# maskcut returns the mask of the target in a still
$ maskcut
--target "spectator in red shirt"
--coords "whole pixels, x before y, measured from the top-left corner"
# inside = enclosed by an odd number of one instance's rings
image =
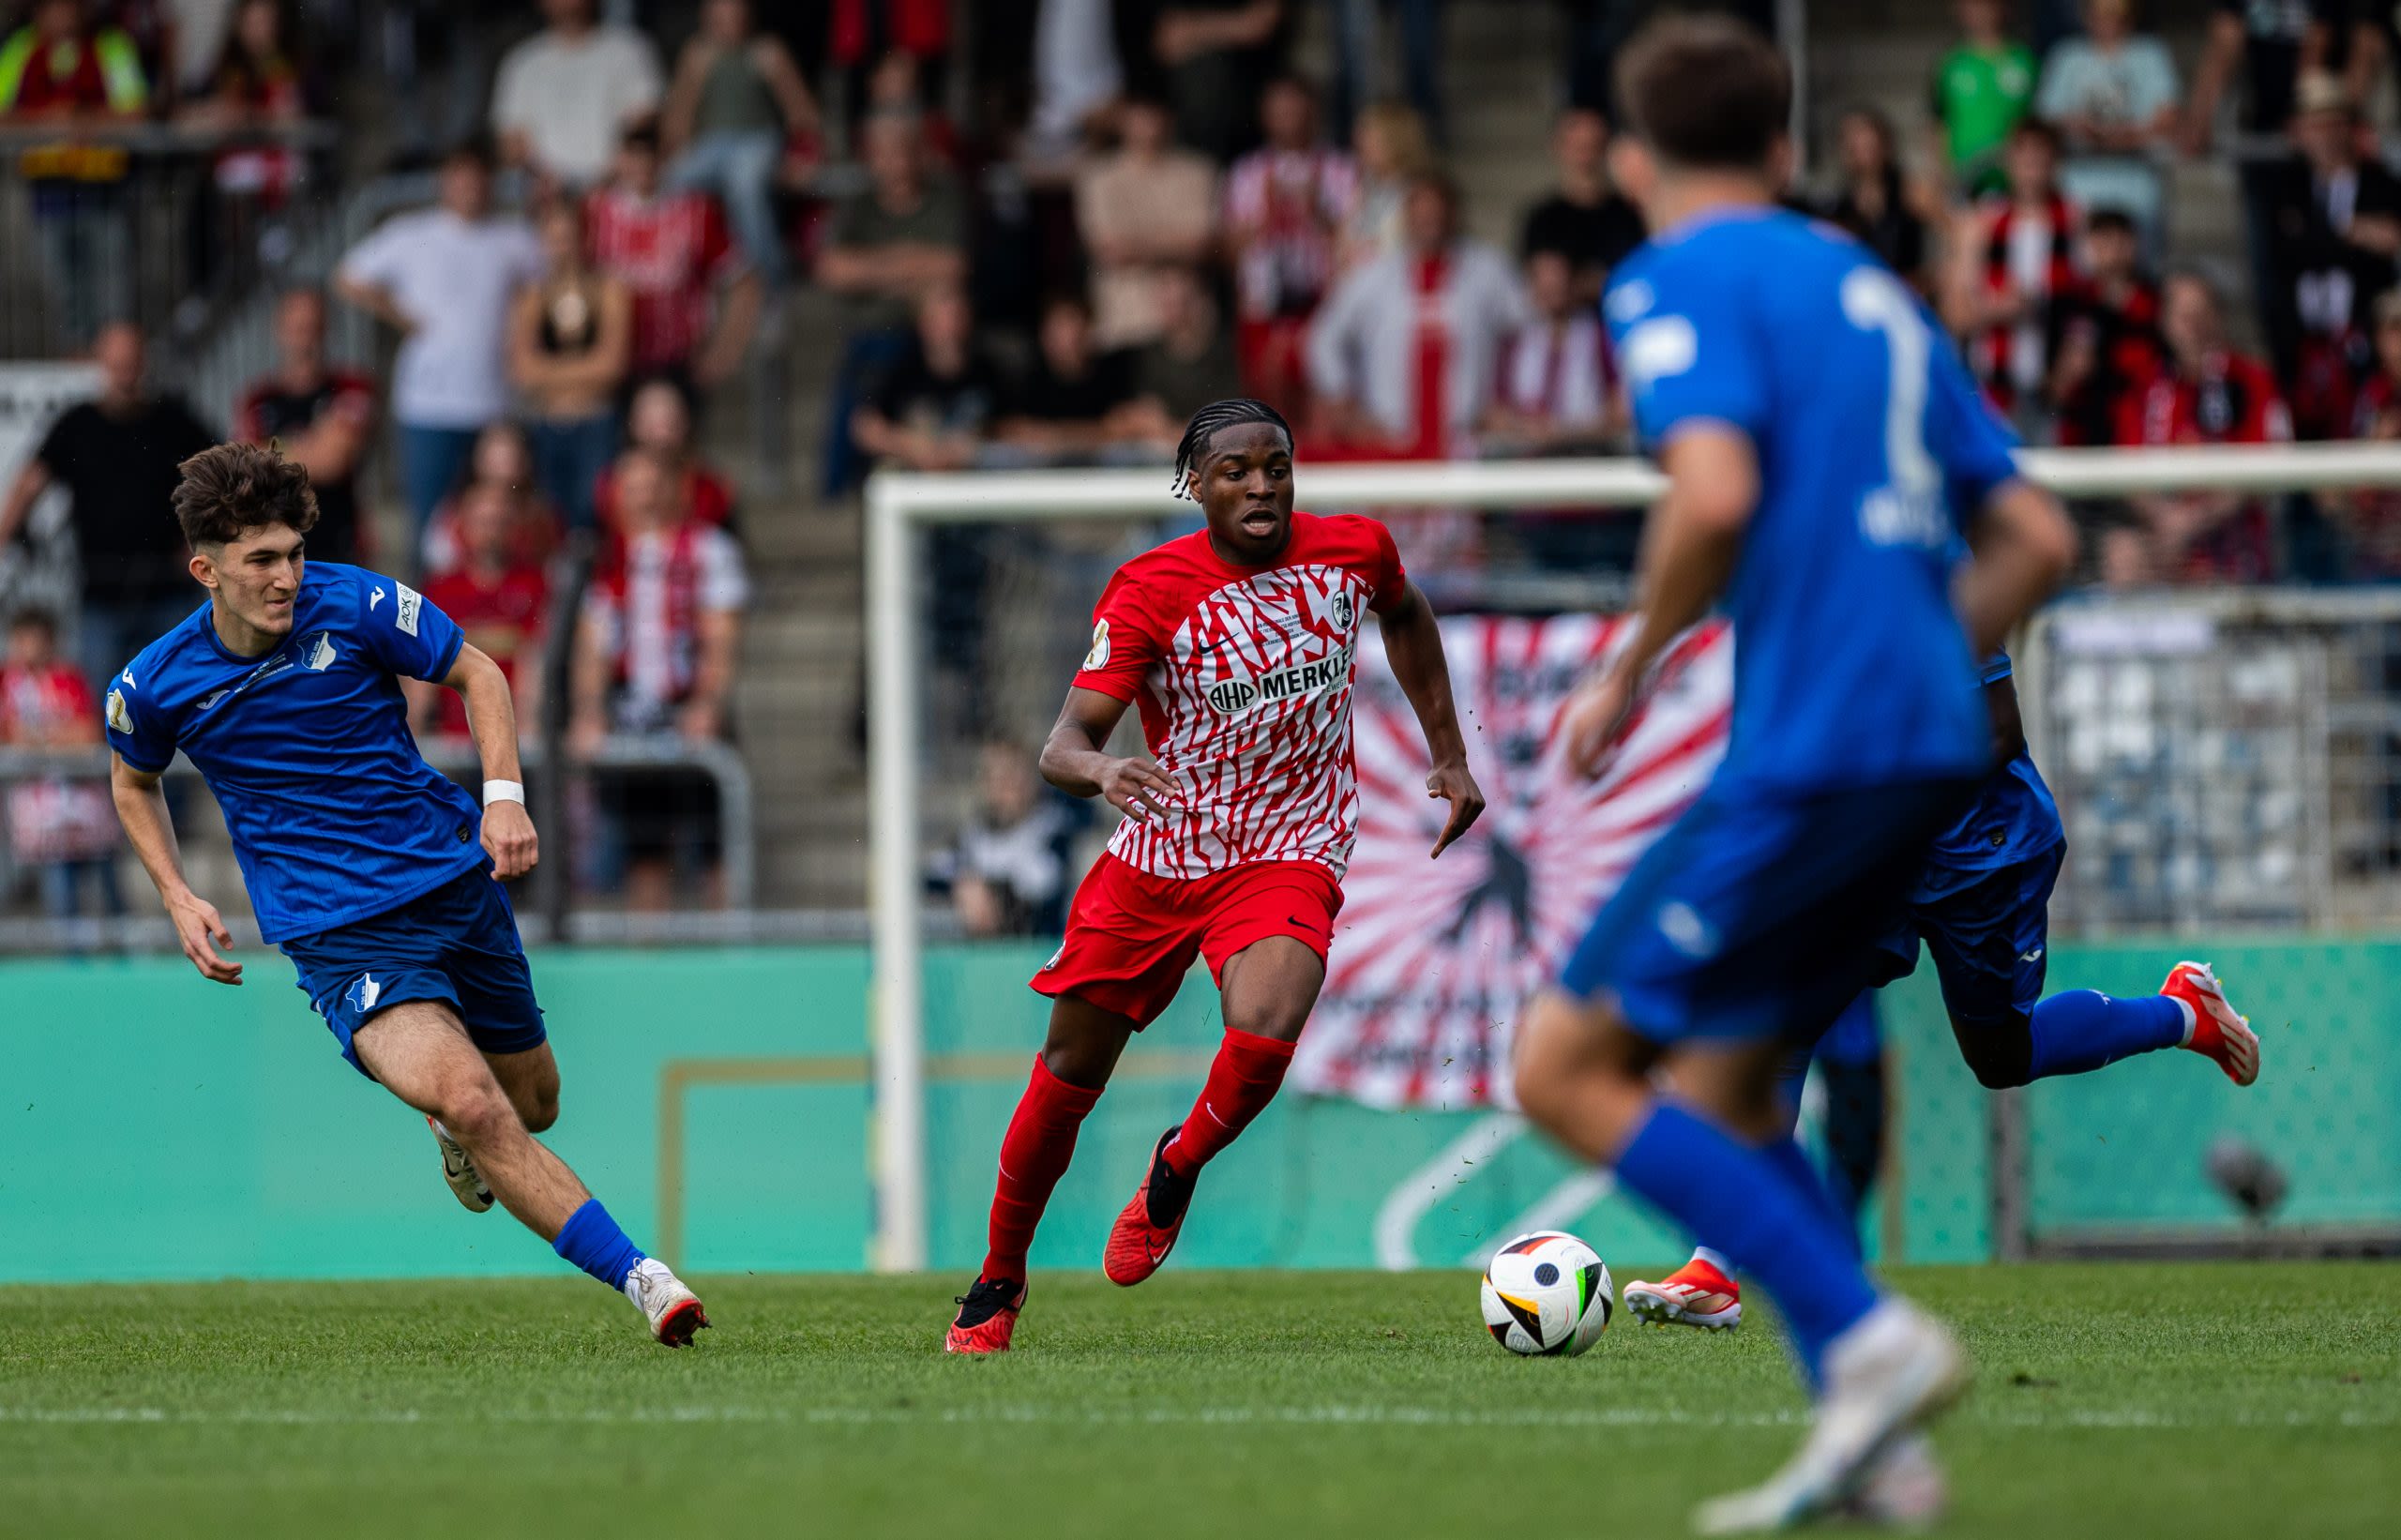
[[[2013,128],[2002,157],[2008,186],[1978,205],[1955,243],[1945,310],[1952,328],[1969,339],[1968,359],[1994,404],[2032,437],[2040,437],[2055,304],[2075,287],[2074,245],[2081,223],[2057,188],[2059,140],[2054,128],[2029,117]]]
[[[1568,250],[1538,248],[1525,261],[1526,287],[1533,316],[1508,338],[1502,347],[1496,394],[1487,407],[1481,426],[1486,448],[1536,454],[1602,448],[1622,439],[1624,428],[1623,400],[1607,338],[1596,309],[1583,299],[1584,275]]]
[[[669,468],[683,509],[698,523],[713,527],[731,527],[735,510],[732,485],[722,474],[701,460],[694,445],[692,418],[688,400],[672,380],[653,379],[637,387],[629,406],[627,427],[630,447],[656,457]],[[620,530],[618,477],[622,459],[604,471],[595,488],[595,501],[603,531]]]
[[[253,383],[242,397],[236,428],[243,441],[257,444],[279,441],[284,457],[307,468],[318,501],[319,520],[307,539],[310,557],[348,563],[362,561],[372,549],[359,502],[358,474],[371,438],[378,399],[372,381],[361,372],[331,367],[326,360],[326,300],[321,290],[298,287],[284,293],[275,317],[274,337],[279,358],[275,372]]]
[[[105,781],[46,776],[19,780],[8,788],[7,800],[11,854],[18,866],[38,868],[45,909],[53,917],[68,918],[82,913],[82,882],[91,879],[101,913],[113,916],[124,913],[113,865],[118,844],[117,823]],[[0,665],[0,742],[12,747],[53,748],[97,748],[102,741],[98,710],[91,686],[58,652],[56,618],[44,609],[21,609],[10,622],[5,665]]]
[[[420,556],[428,581],[456,569],[464,558],[460,535],[461,511],[470,493],[478,489],[491,489],[504,496],[512,509],[512,546],[517,560],[535,565],[546,564],[565,541],[565,525],[559,511],[542,496],[527,435],[515,423],[504,421],[489,426],[478,435],[473,447],[466,487],[440,503],[426,533]]]
[[[2121,422],[2118,442],[2128,446],[2281,443],[2291,439],[2290,420],[2272,370],[2262,360],[2233,352],[2227,344],[2221,304],[2212,281],[2195,272],[2171,274],[2162,290],[2161,328],[2168,348],[2168,370],[2131,397]],[[2137,498],[2135,507],[2151,539],[2154,568],[2169,580],[2258,581],[2275,575],[2275,534],[2266,505],[2238,492],[2205,490]]]
[[[542,684],[542,651],[550,600],[550,580],[544,564],[526,559],[517,504],[506,487],[478,482],[460,497],[454,521],[460,562],[451,571],[428,581],[425,597],[460,626],[468,642],[494,659],[510,684],[519,722],[536,722]],[[412,718],[418,729],[455,737],[469,732],[463,699],[457,691],[430,686],[411,690]]]
[[[2166,345],[2158,328],[2159,293],[2140,264],[2141,234],[2133,219],[2122,211],[2104,209],[2087,219],[2083,250],[2084,275],[2060,301],[2048,395],[2058,415],[2059,442],[2072,446],[2111,444],[2129,400],[2166,368]]]
[[[1339,234],[1359,205],[1360,171],[1348,154],[1319,143],[1316,97],[1306,81],[1285,76],[1269,83],[1261,103],[1264,144],[1235,162],[1227,180],[1225,219],[1236,279],[1237,347],[1245,391],[1296,418],[1306,397],[1305,348],[1308,321],[1334,284]]]
[[[592,194],[586,213],[587,235],[596,265],[622,279],[633,294],[633,374],[670,374],[704,389],[728,377],[738,366],[760,317],[762,299],[759,279],[740,259],[717,204],[703,193],[662,191],[659,132],[656,119],[643,119],[625,130],[611,180]]]

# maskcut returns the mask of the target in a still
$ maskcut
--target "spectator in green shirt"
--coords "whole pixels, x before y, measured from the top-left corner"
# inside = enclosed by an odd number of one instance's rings
[[[2037,62],[2030,47],[2007,35],[2007,0],[1958,0],[1956,9],[1963,38],[1938,64],[1933,80],[1932,104],[1944,160],[1962,194],[1973,197],[2000,186],[1999,152],[2018,122],[2029,113],[2037,79]]]

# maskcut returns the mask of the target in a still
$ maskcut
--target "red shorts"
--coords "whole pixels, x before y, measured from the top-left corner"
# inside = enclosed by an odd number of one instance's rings
[[[1196,956],[1206,957],[1213,979],[1221,983],[1225,960],[1259,941],[1285,935],[1299,941],[1324,960],[1343,897],[1329,870],[1312,862],[1266,862],[1244,865],[1200,879],[1163,878],[1143,872],[1105,853],[1077,889],[1062,946],[1029,983],[1046,996],[1074,995],[1145,1027],[1168,1008]]]

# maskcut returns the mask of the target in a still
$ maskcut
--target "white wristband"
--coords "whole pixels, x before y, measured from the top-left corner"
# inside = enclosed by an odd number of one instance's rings
[[[525,790],[521,782],[498,779],[486,779],[482,785],[482,801],[486,808],[496,802],[509,802],[523,805],[525,801]]]

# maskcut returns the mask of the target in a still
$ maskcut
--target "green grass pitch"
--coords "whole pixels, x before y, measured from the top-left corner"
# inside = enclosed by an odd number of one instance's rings
[[[1472,1274],[1168,1274],[1125,1292],[1093,1276],[1040,1276],[1011,1356],[963,1362],[937,1351],[956,1280],[727,1277],[704,1280],[717,1327],[687,1353],[650,1345],[630,1310],[582,1280],[0,1289],[0,1536],[643,1535],[988,1536],[1679,1535],[1694,1500],[1767,1472],[1797,1437],[1802,1406],[1764,1320],[1729,1336],[1638,1330],[1622,1317],[1593,1353],[1575,1361],[1512,1359],[1482,1332]],[[1941,1430],[1959,1536],[2391,1536],[2401,1506],[2401,1268],[2370,1264],[2230,1264],[1904,1270],[1896,1282],[1960,1324],[1981,1369],[1976,1393]]]

